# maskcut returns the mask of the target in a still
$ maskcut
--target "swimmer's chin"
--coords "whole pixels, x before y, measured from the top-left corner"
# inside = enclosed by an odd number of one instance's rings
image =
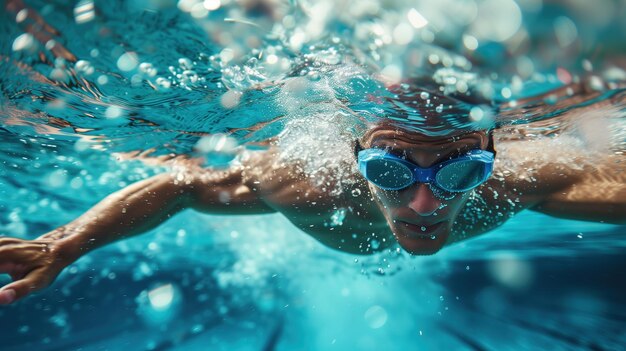
[[[424,235],[417,233],[408,233],[402,230],[394,231],[394,235],[400,246],[408,253],[412,255],[418,255],[422,256],[435,254],[443,248],[448,240],[449,234],[448,228],[442,228],[434,233]]]

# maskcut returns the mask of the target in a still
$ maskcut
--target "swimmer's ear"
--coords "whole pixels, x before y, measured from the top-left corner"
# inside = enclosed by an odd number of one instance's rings
[[[363,148],[360,143],[358,139],[355,139],[354,144],[354,156],[356,161],[358,162],[358,153],[363,150]]]
[[[486,150],[487,151],[489,151],[493,153],[495,159],[497,152],[494,144],[494,139],[492,130],[491,129],[488,133],[488,144]]]

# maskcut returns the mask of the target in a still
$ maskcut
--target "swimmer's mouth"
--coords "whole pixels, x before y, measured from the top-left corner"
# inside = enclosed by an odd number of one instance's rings
[[[435,223],[427,225],[428,224],[416,224],[400,220],[396,220],[396,222],[401,229],[403,229],[404,234],[411,237],[423,238],[427,238],[432,239],[432,236],[438,234],[439,230],[445,226],[446,221],[442,221]]]

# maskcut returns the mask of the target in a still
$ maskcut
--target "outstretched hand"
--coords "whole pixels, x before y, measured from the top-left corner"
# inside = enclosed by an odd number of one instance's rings
[[[33,292],[43,289],[52,283],[58,275],[69,263],[61,254],[58,248],[58,242],[48,239],[26,240],[14,238],[4,237],[0,239],[0,274],[5,273],[10,275],[13,281],[5,286],[0,288],[0,305],[10,304],[28,295]]]

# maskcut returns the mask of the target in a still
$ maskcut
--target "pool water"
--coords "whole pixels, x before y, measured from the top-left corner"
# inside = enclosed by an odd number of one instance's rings
[[[621,1],[583,2],[460,0],[434,2],[386,1],[199,1],[146,0],[133,2],[4,1],[1,17],[0,66],[0,234],[29,240],[72,220],[110,193],[170,168],[172,163],[153,164],[148,161],[163,155],[172,162],[187,157],[202,158],[206,166],[224,167],[239,149],[264,149],[269,141],[284,148],[286,158],[308,158],[316,171],[317,151],[349,152],[345,136],[378,117],[394,119],[398,106],[381,104],[374,97],[389,94],[371,74],[374,66],[389,80],[425,75],[445,87],[448,94],[471,92],[480,97],[477,105],[442,106],[440,128],[423,130],[420,114],[407,108],[404,123],[432,135],[462,128],[511,127],[541,121],[531,138],[576,130],[590,146],[623,156],[626,140],[623,97],[625,6]],[[625,226],[566,220],[525,211],[486,235],[451,246],[430,257],[414,257],[393,248],[369,257],[332,251],[301,232],[280,215],[214,216],[185,211],[151,232],[98,249],[68,267],[51,287],[17,304],[0,308],[0,350],[461,350],[620,350],[626,345]],[[575,81],[576,77],[588,77],[599,93],[591,100],[540,98],[521,113],[515,106],[495,112],[494,105],[535,96]],[[581,107],[610,100],[618,101],[600,117],[582,119],[605,132],[601,143],[589,142],[584,128],[558,118]],[[345,175],[333,159],[322,164],[340,178]],[[0,284],[10,280],[0,274]]]

